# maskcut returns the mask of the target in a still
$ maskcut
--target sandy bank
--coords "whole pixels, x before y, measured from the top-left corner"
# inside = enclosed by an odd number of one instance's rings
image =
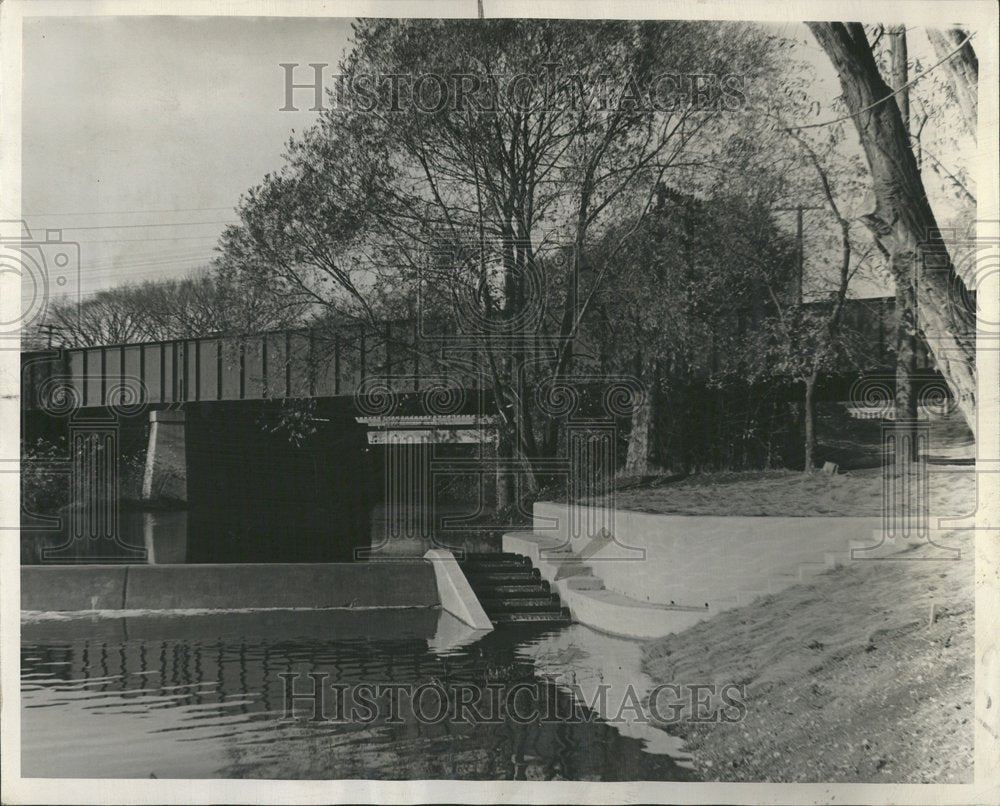
[[[973,554],[970,540],[950,533],[946,545],[961,548],[961,559],[941,559],[943,552],[929,544],[906,552],[907,560],[858,561],[664,639],[646,645],[645,671],[657,682],[709,682],[746,684],[748,710],[742,723],[676,724],[668,729],[684,737],[700,774],[709,780],[750,781],[905,782],[967,783],[972,781],[973,732]]]

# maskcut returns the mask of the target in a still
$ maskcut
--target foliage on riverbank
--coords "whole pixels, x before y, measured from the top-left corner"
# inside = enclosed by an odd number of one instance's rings
[[[71,463],[82,460],[80,455],[73,456],[64,437],[54,441],[40,438],[33,443],[22,445],[21,466],[21,503],[22,511],[33,514],[47,514],[57,512],[73,504],[71,493]],[[135,448],[120,449],[118,459],[117,494],[119,503],[130,504],[140,502],[145,465],[145,444]],[[101,445],[94,449],[99,452],[105,449]]]

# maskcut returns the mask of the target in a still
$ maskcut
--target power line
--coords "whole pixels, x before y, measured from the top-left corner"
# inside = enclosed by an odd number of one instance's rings
[[[61,229],[74,231],[87,230],[124,229],[164,227],[176,227],[206,225],[234,224],[239,222],[230,220],[230,221],[181,222],[145,224],[109,225],[85,226],[64,227]]]
[[[166,257],[160,259],[136,260],[125,263],[113,260],[100,263],[84,263],[80,270],[89,273],[97,273],[111,269],[115,269],[123,265],[138,267],[162,265],[214,259],[214,254],[199,253],[186,256]]]
[[[183,208],[149,209],[143,210],[98,211],[57,212],[45,213],[23,212],[22,210],[23,215],[43,217],[44,216],[74,216],[97,215],[115,215],[136,214],[155,213],[188,212],[231,210],[236,205],[229,205],[221,207]]]
[[[831,120],[817,123],[787,127],[787,130],[799,130],[822,127],[854,118],[893,98],[898,94],[913,85],[959,52],[975,36],[971,32],[957,47],[929,68],[923,71],[914,78],[889,94],[862,109]]]
[[[75,242],[81,244],[124,243],[159,242],[167,241],[166,242],[189,240],[218,239],[220,235],[206,235],[204,236],[182,236],[158,238],[117,239],[89,240]]]

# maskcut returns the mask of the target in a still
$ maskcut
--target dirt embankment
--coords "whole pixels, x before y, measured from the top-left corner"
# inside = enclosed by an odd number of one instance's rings
[[[722,615],[684,632],[647,645],[645,668],[656,682],[710,682],[747,684],[747,714],[740,723],[674,724],[668,729],[684,737],[705,780],[748,781],[968,783],[972,781],[973,743],[973,570],[971,542],[953,534],[939,542],[962,551],[959,559],[944,559],[944,551],[929,543],[899,555],[902,559],[859,561]]]

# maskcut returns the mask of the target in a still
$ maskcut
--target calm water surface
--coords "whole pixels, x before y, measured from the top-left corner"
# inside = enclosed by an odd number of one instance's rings
[[[665,733],[645,726],[612,726],[579,706],[558,676],[570,669],[582,679],[604,680],[614,672],[628,678],[623,666],[638,646],[599,635],[577,625],[553,631],[501,629],[465,647],[445,649],[437,642],[442,614],[433,610],[356,612],[262,613],[176,617],[152,616],[29,621],[22,625],[22,772],[25,776],[177,778],[217,777],[308,779],[369,778],[385,779],[692,780],[692,773],[669,754],[671,742]],[[377,720],[342,723],[286,720],[283,673],[299,673],[295,690],[311,689],[306,673],[327,674],[326,684],[394,683],[484,686],[488,681],[503,687],[526,682],[550,704],[539,710],[588,717],[593,721],[519,722],[505,713],[497,724],[448,720],[429,725],[404,706],[396,723],[384,712]]]

